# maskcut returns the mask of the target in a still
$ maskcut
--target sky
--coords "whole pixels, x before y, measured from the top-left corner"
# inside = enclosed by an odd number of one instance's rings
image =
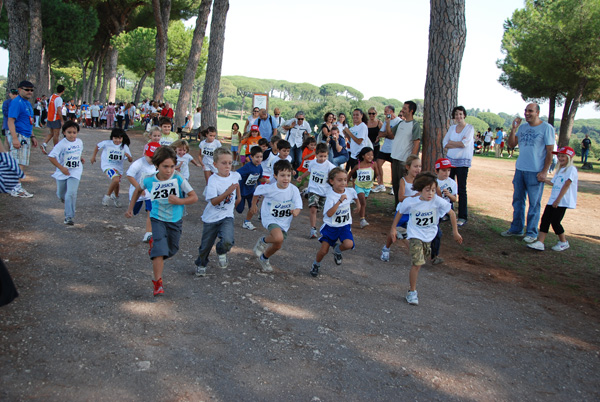
[[[304,0],[300,2],[290,2],[278,0],[230,0],[230,8],[227,16],[222,74],[285,80],[292,82],[306,82],[319,86],[328,83],[337,83],[350,86],[362,92],[366,99],[375,96],[404,100],[423,98],[426,76],[429,27],[429,0],[349,0],[343,1],[321,0]],[[523,0],[466,0],[467,39],[462,64],[459,85],[458,103],[468,109],[472,108],[523,115],[525,104],[518,93],[503,87],[497,80],[500,74],[495,61],[504,58],[500,48],[503,31],[503,22],[510,17],[515,9],[523,7]],[[595,110],[593,103],[579,108],[576,118],[600,118],[600,111]],[[0,75],[8,75],[8,51],[0,48]],[[542,104],[542,115],[548,115],[548,105]],[[558,108],[556,116],[562,115],[562,108]],[[186,25],[193,26],[196,21],[188,21]]]

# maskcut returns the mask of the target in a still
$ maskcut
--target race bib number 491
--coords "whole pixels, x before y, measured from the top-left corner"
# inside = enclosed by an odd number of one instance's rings
[[[172,179],[167,181],[155,182],[153,183],[151,191],[151,198],[154,202],[154,200],[166,200],[170,195],[174,195],[179,197],[179,187],[176,179]]]

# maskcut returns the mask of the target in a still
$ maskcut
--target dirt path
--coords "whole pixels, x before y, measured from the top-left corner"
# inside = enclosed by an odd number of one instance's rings
[[[378,260],[382,240],[375,229],[355,229],[356,251],[345,253],[343,266],[336,268],[331,257],[326,257],[319,279],[307,274],[318,247],[316,240],[309,240],[307,210],[295,220],[283,251],[271,259],[277,271],[272,275],[261,274],[250,250],[263,230],[243,231],[236,216],[236,244],[230,255],[230,268],[221,271],[212,259],[207,279],[193,277],[193,261],[201,238],[203,201],[187,209],[180,253],[165,264],[165,297],[155,301],[151,295],[151,271],[146,245],[141,242],[144,219],[124,220],[123,209],[101,207],[100,199],[108,184],[97,166],[86,165],[79,193],[76,226],[65,227],[49,163],[36,152],[24,187],[37,194],[30,200],[0,197],[1,252],[22,294],[13,304],[0,309],[0,400],[314,400],[573,400],[599,399],[599,322],[583,312],[511,283],[495,283],[452,268],[452,263],[434,267],[424,266],[419,281],[420,306],[414,307],[404,303],[409,260],[402,252],[393,251],[391,264]],[[497,172],[501,186],[474,167],[469,183],[473,200],[492,211],[501,210],[497,187],[505,188],[508,173]],[[82,131],[88,159],[95,143],[108,137],[107,132]],[[200,194],[203,188],[200,170],[193,170],[191,184]],[[493,198],[476,189],[480,179],[492,187]],[[135,137],[132,151],[141,155],[141,138]]]

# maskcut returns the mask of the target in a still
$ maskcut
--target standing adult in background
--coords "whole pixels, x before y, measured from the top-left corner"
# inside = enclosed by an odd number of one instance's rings
[[[48,100],[46,96],[47,95],[42,95],[41,99],[42,103],[42,108],[41,119],[40,123],[42,127],[46,127],[45,126],[47,120],[48,110]]]
[[[488,153],[490,149],[490,145],[492,140],[493,135],[492,132],[491,127],[488,127],[487,131],[484,134],[483,153],[487,154]]]
[[[345,114],[345,113],[342,112],[338,114],[338,118],[336,123],[335,123],[339,129],[339,133],[343,133],[344,129],[349,127],[347,123],[347,118]]]
[[[252,114],[247,117],[244,128],[244,134],[249,132],[252,125],[257,125],[256,121],[258,120],[259,116],[259,109],[255,106],[252,111]]]
[[[98,100],[94,100],[94,104],[90,105],[90,109],[92,121],[92,127],[96,128],[100,127],[99,126],[100,108]]]
[[[281,115],[281,112],[279,108],[275,108],[274,111],[274,116],[276,121],[278,125],[278,127],[282,127],[285,120]]]
[[[161,117],[168,117],[171,122],[171,131],[175,131],[175,129],[173,123],[174,112],[171,106],[168,102],[166,102],[160,112]]]
[[[503,133],[500,127],[496,127],[496,134],[494,138],[495,153],[495,157],[498,158],[503,158],[502,153],[503,149],[502,144],[504,142]]]
[[[458,226],[462,226],[468,221],[467,194],[467,183],[468,171],[472,161],[474,148],[474,127],[465,121],[467,114],[464,106],[457,106],[452,111],[451,118],[454,119],[455,124],[450,127],[443,140],[444,151],[451,163],[452,168],[449,176],[457,182],[458,192],[458,218],[457,222]]]
[[[331,130],[330,140],[329,141],[330,153],[331,157],[330,162],[339,168],[343,164],[347,162],[349,158],[348,152],[346,148],[346,143],[344,138],[341,134],[338,127],[334,125]]]
[[[367,118],[364,114],[362,110],[357,108],[352,112],[353,124],[353,128],[345,128],[343,132],[347,141],[350,141],[350,157],[346,165],[346,170],[350,171],[358,162],[357,158],[359,153],[365,146],[366,139],[368,138]]]
[[[525,222],[525,208],[526,198],[530,199],[527,214],[527,222],[525,236],[522,240],[528,243],[533,243],[537,239],[541,200],[543,192],[545,179],[552,160],[552,153],[555,141],[555,135],[553,127],[539,118],[540,109],[538,104],[532,103],[525,108],[525,117],[526,123],[521,124],[523,119],[517,117],[513,122],[507,144],[511,147],[519,146],[519,155],[516,162],[513,183],[514,190],[513,197],[513,220],[509,229],[501,233],[502,236],[522,236]]]
[[[367,123],[368,131],[368,135],[369,139],[373,145],[374,155],[374,159],[377,164],[379,158],[380,146],[380,139],[379,134],[382,126],[382,122],[378,118],[378,113],[374,106],[368,109],[368,119]],[[378,175],[378,185],[375,186],[372,191],[375,193],[385,191],[385,187],[383,184],[383,179],[382,175]]]
[[[259,126],[260,134],[262,137],[270,141],[271,137],[277,134],[278,124],[272,116],[268,114],[266,109],[259,109],[259,117],[255,124]]]
[[[589,155],[589,151],[591,147],[591,141],[588,134],[585,134],[585,138],[582,140],[581,145],[581,163],[583,164],[587,163],[588,155]]]
[[[67,104],[67,118],[71,121],[76,121],[76,116],[77,108],[75,104],[75,100],[74,99],[70,99],[72,100]]]
[[[3,116],[2,133],[2,137],[1,141],[4,146],[4,141],[5,137],[9,134],[8,123],[8,117],[9,106],[12,100],[17,97],[19,93],[17,89],[10,89],[7,99],[3,102],[2,109]],[[10,143],[7,143],[5,147],[8,151],[10,148]]]
[[[11,155],[21,167],[29,165],[30,151],[31,146],[37,147],[37,141],[33,133],[33,109],[30,100],[33,95],[34,87],[32,83],[28,81],[21,81],[18,86],[19,96],[15,97],[9,104],[8,119],[8,126],[10,133],[9,142]],[[20,183],[9,193],[14,197],[29,198],[34,196],[23,188]]]
[[[124,130],[128,130],[130,122],[131,120],[132,122],[132,117],[130,113],[130,110],[132,106],[132,104],[128,102],[125,106],[123,111],[124,117]]]
[[[405,160],[411,155],[418,155],[421,138],[421,128],[419,123],[414,120],[414,114],[417,110],[416,102],[408,101],[403,104],[401,113],[403,119],[398,123],[395,133],[386,133],[386,138],[393,139],[391,152],[392,166],[392,187],[395,199],[395,204],[398,204],[398,194],[401,180],[406,174]]]
[[[48,108],[47,127],[49,128],[49,132],[41,145],[41,149],[44,154],[47,154],[47,143],[52,138],[54,147],[58,142],[59,136],[63,122],[63,113],[62,115],[63,101],[62,96],[66,88],[62,85],[58,85],[55,92],[50,98],[48,104]]]
[[[191,134],[192,136],[196,136],[196,138],[198,138],[201,124],[201,107],[197,107],[196,109],[196,113],[193,115],[192,120]]]
[[[395,107],[391,105],[387,105],[384,109],[385,120],[382,125],[376,141],[379,142],[382,137],[384,139],[379,151],[377,160],[377,164],[381,173],[381,184],[383,184],[383,165],[386,161],[392,164],[391,154],[393,142],[393,139],[387,137],[388,135],[392,136],[396,133],[397,126],[401,121],[400,117],[395,115]],[[391,193],[393,196],[394,192],[392,187]],[[385,185],[382,190],[385,191]]]
[[[301,147],[304,141],[305,135],[310,134],[311,130],[310,124],[305,121],[305,115],[303,111],[298,111],[293,119],[284,122],[283,129],[288,131],[287,141],[290,143],[291,147],[290,155],[292,158],[292,164],[295,170],[299,167],[302,162],[302,151]]]
[[[128,112],[129,120],[126,124],[125,130],[126,128],[127,130],[129,126],[134,127],[135,127],[136,109],[136,105],[132,102],[128,104],[129,106]],[[127,119],[127,114],[126,116],[126,121]]]
[[[117,126],[119,129],[123,129],[123,123],[125,114],[123,101],[122,103],[121,101],[116,107]]]

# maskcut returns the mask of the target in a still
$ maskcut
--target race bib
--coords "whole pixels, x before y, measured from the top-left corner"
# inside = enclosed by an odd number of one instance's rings
[[[332,227],[339,227],[347,225],[350,221],[351,217],[351,209],[349,204],[344,206],[340,205],[340,206],[337,210],[332,218]]]
[[[151,196],[151,200],[154,201],[167,200],[170,195],[174,195],[179,197],[179,186],[176,179],[173,179],[165,181],[155,182],[152,185]]]
[[[250,174],[247,179],[245,183],[248,186],[254,186],[257,184],[258,178],[261,176],[258,174]]]
[[[324,184],[325,182],[325,174],[322,172],[317,171],[315,172],[311,172],[311,180],[316,183],[319,184]]]
[[[369,170],[358,170],[357,173],[357,182],[369,182],[373,181],[372,176],[370,168]]]
[[[65,157],[64,161],[63,166],[69,169],[73,169],[78,168],[81,166],[81,152],[76,152],[78,153],[66,154],[65,153]]]
[[[213,157],[214,151],[213,149],[204,148],[202,152],[202,154],[206,156]]]
[[[274,203],[271,207],[271,216],[277,218],[283,218],[292,216],[292,201],[288,201],[284,202]]]
[[[434,209],[430,211],[418,211],[415,213],[410,215],[410,222],[415,226],[421,228],[425,228],[437,224],[438,220],[437,219],[437,213]]]
[[[309,165],[310,160],[306,159],[308,160],[304,160],[302,166],[305,169],[309,168],[308,167],[308,163]]]
[[[123,157],[123,151],[122,149],[120,150],[110,150],[108,154],[108,161],[111,162],[116,163],[122,161]]]

